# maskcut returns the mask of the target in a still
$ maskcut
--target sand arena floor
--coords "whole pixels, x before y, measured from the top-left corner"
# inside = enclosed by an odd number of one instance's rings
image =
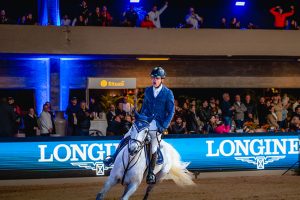
[[[203,178],[195,180],[197,186],[184,188],[177,187],[172,181],[165,181],[157,185],[149,199],[154,200],[180,200],[185,199],[189,200],[210,199],[268,199],[273,200],[277,199],[284,200],[300,199],[300,176],[287,176],[268,176],[246,177],[231,177],[209,178]],[[3,200],[83,200],[94,200],[97,193],[102,186],[106,178],[100,178],[93,181],[84,181],[76,182],[76,178],[74,183],[60,183],[59,178],[56,182],[49,184],[31,184],[29,179],[26,185],[19,185],[15,186],[11,185],[7,186],[4,185],[0,186],[0,199]],[[120,199],[119,198],[123,191],[123,187],[120,185],[116,185],[109,193],[105,199],[110,200]],[[142,199],[146,185],[143,183],[131,199],[135,200]]]

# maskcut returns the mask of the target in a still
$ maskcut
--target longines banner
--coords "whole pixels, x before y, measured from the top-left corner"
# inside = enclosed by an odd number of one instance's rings
[[[88,89],[135,89],[136,87],[136,78],[88,78]]]
[[[243,137],[239,136],[231,137],[186,137],[166,138],[165,140],[174,146],[179,152],[183,161],[190,162],[189,169],[206,170],[212,171],[217,170],[253,170],[276,169],[284,169],[288,168],[297,162],[299,158],[299,135],[294,135],[250,136],[248,135]],[[10,141],[0,141],[0,173],[5,171],[14,170],[44,171],[49,171],[87,170],[93,171],[93,175],[102,176],[110,169],[103,165],[103,159],[114,152],[118,144],[119,140],[101,140],[101,137],[96,138],[83,137],[82,140],[70,141],[24,141],[20,142]]]

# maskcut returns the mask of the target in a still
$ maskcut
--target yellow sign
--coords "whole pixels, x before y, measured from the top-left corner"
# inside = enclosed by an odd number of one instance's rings
[[[104,77],[100,78],[94,78],[90,77],[89,79],[88,77],[88,89],[132,89],[136,88],[136,78],[124,78],[126,77],[118,78],[108,78]]]
[[[114,81],[101,80],[100,82],[100,86],[103,87],[108,87],[106,86],[111,87],[124,87],[125,85],[125,81],[114,82]]]
[[[109,83],[105,80],[101,80],[100,85],[102,87],[106,87],[108,84]]]

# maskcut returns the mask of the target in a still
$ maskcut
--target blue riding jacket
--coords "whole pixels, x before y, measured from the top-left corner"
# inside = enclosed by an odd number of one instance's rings
[[[173,117],[175,112],[174,97],[172,91],[165,86],[163,85],[161,90],[155,99],[153,89],[153,87],[147,87],[145,90],[144,100],[142,105],[141,114],[146,116],[149,117],[153,117],[154,115],[157,125],[158,129],[167,129]]]

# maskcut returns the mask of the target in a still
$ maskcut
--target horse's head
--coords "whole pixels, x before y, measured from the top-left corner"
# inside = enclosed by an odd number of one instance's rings
[[[130,130],[130,137],[131,137],[129,141],[128,150],[130,155],[133,156],[139,152],[145,145],[146,142],[148,138],[150,123],[153,119],[154,118],[150,118],[136,114],[135,116],[136,120],[133,124],[132,128]]]

